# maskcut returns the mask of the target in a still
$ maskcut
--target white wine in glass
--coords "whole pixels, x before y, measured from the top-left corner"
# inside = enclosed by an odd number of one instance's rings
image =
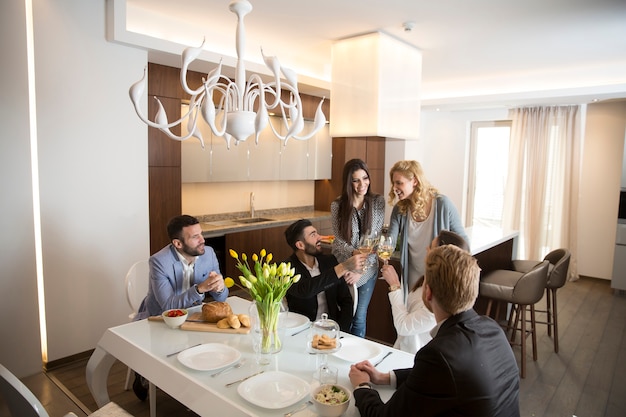
[[[360,253],[365,254],[371,254],[373,250],[375,243],[375,238],[371,235],[367,234],[362,236],[360,240],[358,249]],[[363,272],[367,271],[369,260],[368,259],[363,268]]]
[[[381,259],[386,266],[389,260],[390,259],[394,249],[393,244],[393,239],[390,237],[381,237],[380,241],[377,248],[377,252],[379,259]]]

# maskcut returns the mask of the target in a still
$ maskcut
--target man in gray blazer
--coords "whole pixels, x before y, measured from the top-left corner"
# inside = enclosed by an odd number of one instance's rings
[[[150,281],[148,293],[140,306],[136,319],[140,320],[150,316],[159,315],[165,310],[177,308],[187,308],[200,303],[204,300],[206,293],[210,294],[216,301],[225,301],[229,293],[225,285],[214,250],[210,247],[206,247],[201,227],[197,219],[188,215],[183,215],[172,218],[167,226],[168,236],[172,242],[149,258]]]
[[[226,288],[214,250],[209,246],[204,247],[204,239],[198,219],[189,215],[175,216],[167,225],[167,234],[172,242],[150,257],[150,285],[146,297],[142,302],[137,315],[137,320],[161,314],[166,310],[173,308],[187,308],[202,302],[207,292],[217,301],[225,301],[228,296],[228,288]]]
[[[148,292],[140,306],[135,320],[140,320],[152,316],[162,314],[164,310],[179,308],[186,308],[202,303],[206,294],[210,294],[215,301],[225,301],[229,293],[228,289],[225,285],[214,250],[210,247],[206,247],[201,227],[197,219],[188,215],[181,215],[171,219],[167,226],[167,230],[171,243],[149,258],[149,271],[150,279]],[[133,385],[133,391],[142,402],[146,400],[148,393],[148,382],[137,373]]]
[[[490,318],[478,315],[472,307],[478,294],[480,268],[470,254],[452,245],[445,245],[430,250],[427,256],[423,295],[424,303],[434,314],[438,324],[431,332],[433,339],[416,353],[413,369],[399,369],[386,373],[378,372],[369,361],[353,364],[348,375],[355,389],[353,394],[361,416],[507,416],[519,417],[519,371],[510,345],[500,326]],[[371,385],[391,385],[398,388],[387,403],[383,403],[377,391]]]

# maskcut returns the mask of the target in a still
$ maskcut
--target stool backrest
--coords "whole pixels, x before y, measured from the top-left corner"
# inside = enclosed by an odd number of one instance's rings
[[[563,286],[567,279],[568,272],[571,255],[569,249],[561,248],[552,251],[545,256],[543,259],[549,261],[552,266],[548,276],[547,287],[552,288],[559,288]]]
[[[548,270],[550,264],[549,261],[544,261],[522,275],[516,284],[513,292],[516,303],[528,305],[534,304],[541,299],[547,282]]]

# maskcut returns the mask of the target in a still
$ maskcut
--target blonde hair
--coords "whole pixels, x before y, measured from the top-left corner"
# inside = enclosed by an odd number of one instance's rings
[[[403,160],[395,163],[391,169],[389,175],[391,182],[391,188],[389,194],[389,204],[394,204],[397,197],[393,189],[393,176],[396,172],[411,181],[416,179],[417,183],[413,192],[406,198],[397,202],[398,209],[401,214],[409,212],[415,220],[422,220],[426,218],[426,214],[428,210],[427,206],[438,193],[438,191],[427,179],[419,162],[412,160]]]
[[[470,253],[452,245],[445,245],[431,249],[426,257],[425,274],[425,285],[429,286],[440,307],[449,314],[454,315],[472,308],[478,295],[480,270],[476,260]]]

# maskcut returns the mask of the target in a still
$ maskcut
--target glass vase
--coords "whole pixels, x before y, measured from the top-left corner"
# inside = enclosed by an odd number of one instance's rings
[[[280,323],[281,311],[283,310],[281,300],[274,300],[270,302],[255,301],[250,305],[249,314],[252,324],[253,347],[258,356],[257,361],[261,363],[270,361],[266,356],[280,352],[282,348],[282,343],[281,338],[284,334],[284,328]]]

